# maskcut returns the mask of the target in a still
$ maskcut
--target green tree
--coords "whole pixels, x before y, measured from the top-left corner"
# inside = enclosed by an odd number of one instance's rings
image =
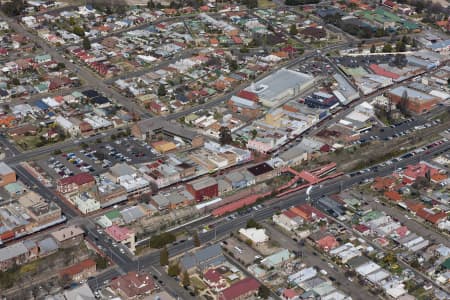
[[[168,275],[172,277],[178,276],[180,273],[180,268],[178,264],[176,263],[172,264],[170,264],[168,268]]]
[[[187,271],[186,269],[183,273],[182,285],[186,287],[190,285],[190,277],[188,272]]]
[[[233,59],[228,62],[231,70],[234,71],[238,69],[238,64],[236,60]]]
[[[156,7],[153,1],[151,0],[147,2],[147,8],[152,9],[154,9]]]
[[[292,24],[290,27],[289,32],[291,35],[297,35],[298,33],[297,25],[296,24]]]
[[[252,139],[256,139],[254,138],[256,137],[258,132],[256,131],[258,130],[255,129],[251,130],[251,133],[250,131]]]
[[[161,266],[165,266],[169,264],[169,253],[167,248],[165,246],[160,252],[160,264]]]
[[[248,220],[246,224],[246,228],[259,228],[257,229],[261,228],[261,225],[253,219],[252,218]]]
[[[221,144],[221,145],[230,144],[231,144],[233,140],[232,139],[231,132],[230,128],[226,126],[221,126],[219,132],[219,140]]]
[[[264,299],[270,298],[269,297],[271,293],[270,289],[266,286],[265,285],[261,285],[258,290],[258,296]]]
[[[97,255],[95,259],[97,269],[104,269],[108,267],[108,259],[106,257],[99,255]]]
[[[81,27],[77,25],[73,27],[72,32],[77,35],[81,37],[84,37],[85,33],[84,29]]]
[[[376,49],[375,45],[372,45],[370,49],[370,53],[376,53]]]
[[[199,247],[201,244],[201,242],[197,232],[194,232],[193,237],[193,242],[195,247]]]
[[[91,48],[91,43],[88,37],[84,37],[83,40],[83,46],[84,50],[90,50]]]
[[[404,52],[406,51],[406,47],[405,43],[401,40],[399,41],[397,41],[396,46],[396,51],[399,52]]]
[[[157,94],[159,95],[157,96],[165,96],[167,93],[165,86],[162,84],[160,84],[158,88]]]
[[[7,15],[10,16],[16,16],[21,14],[21,13],[25,8],[25,1],[23,0],[14,0],[12,1],[1,1],[3,4],[1,6],[2,11]]]
[[[392,46],[392,45],[388,43],[384,45],[382,49],[382,52],[387,53],[389,53],[393,51]]]
[[[155,248],[158,249],[162,248],[166,245],[175,241],[176,239],[175,235],[171,234],[173,233],[166,232],[159,235],[153,235],[150,239],[149,243],[151,248]]]

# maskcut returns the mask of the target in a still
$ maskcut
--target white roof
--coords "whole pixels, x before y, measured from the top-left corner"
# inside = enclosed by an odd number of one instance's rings
[[[265,242],[269,240],[269,238],[265,232],[265,229],[247,228],[241,228],[239,231],[240,234],[246,237],[255,243],[261,243]]]
[[[382,268],[377,264],[371,261],[362,265],[355,269],[355,271],[363,276],[365,276]]]
[[[74,124],[67,119],[62,116],[57,116],[56,119],[56,123],[60,126],[65,129],[70,129],[74,127]]]

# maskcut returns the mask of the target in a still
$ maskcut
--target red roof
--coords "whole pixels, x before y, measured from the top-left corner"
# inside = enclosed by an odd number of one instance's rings
[[[386,191],[384,194],[385,197],[391,200],[398,202],[402,200],[402,195],[401,195],[396,191]]]
[[[233,284],[228,288],[224,290],[223,291],[220,298],[218,299],[225,300],[242,299],[240,298],[248,293],[258,291],[260,284],[256,279],[248,277],[248,278],[243,279]]]
[[[361,233],[363,233],[371,229],[368,228],[370,227],[365,226],[367,225],[362,224],[358,224],[354,226],[354,229],[360,232]]]
[[[223,278],[219,272],[215,269],[210,269],[204,273],[204,278],[208,281],[212,283],[217,283]]]
[[[298,217],[298,215],[293,212],[289,210],[285,210],[284,209],[283,214],[286,216],[291,219],[296,218],[294,217]]]
[[[444,212],[443,211],[435,213],[428,209],[421,209],[416,212],[416,215],[429,222],[434,224],[438,223],[443,220],[447,218],[447,214]]]
[[[94,177],[89,173],[80,173],[75,175],[64,178],[59,180],[60,185],[64,185],[73,184],[73,183],[79,186],[95,181]]]
[[[67,268],[60,271],[60,275],[63,276],[65,275],[72,276],[82,273],[85,270],[91,268],[96,265],[95,261],[91,259],[87,259],[77,264],[71,266]]]
[[[389,71],[375,64],[370,64],[369,67],[375,74],[379,75],[393,79],[397,79],[401,76],[400,75]]]
[[[119,277],[113,280],[110,285],[113,289],[117,290],[121,290],[127,297],[132,298],[137,296],[151,293],[156,287],[152,277],[146,274],[140,274],[134,271]]]
[[[330,250],[336,248],[339,244],[336,240],[334,236],[330,235],[328,235],[317,241],[317,245],[321,248],[325,250]]]
[[[258,95],[252,92],[247,91],[243,90],[241,90],[241,91],[237,93],[237,96],[242,98],[256,102],[260,101]]]

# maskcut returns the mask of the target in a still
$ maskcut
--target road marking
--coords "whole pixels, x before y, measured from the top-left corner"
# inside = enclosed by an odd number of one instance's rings
[[[151,268],[156,272],[158,276],[161,276],[161,272],[153,266]]]

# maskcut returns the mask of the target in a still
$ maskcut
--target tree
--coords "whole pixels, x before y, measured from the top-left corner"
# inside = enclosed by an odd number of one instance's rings
[[[199,247],[201,245],[201,241],[200,240],[197,232],[194,232],[193,237],[193,242],[195,247]]]
[[[169,255],[168,251],[166,247],[164,247],[160,252],[160,264],[161,266],[165,266],[169,264]]]
[[[172,233],[166,232],[159,235],[153,235],[150,239],[149,243],[151,248],[154,248],[159,249],[165,247],[165,245],[166,245],[175,241],[177,239],[176,238]]]
[[[219,132],[219,140],[221,144],[221,145],[230,144],[232,143],[232,139],[231,132],[230,128],[226,126],[221,126]]]
[[[186,269],[183,273],[182,285],[186,287],[190,285],[190,277]]]
[[[91,48],[91,43],[88,37],[85,36],[83,39],[83,46],[84,50],[90,50]]]
[[[151,0],[147,2],[147,8],[152,9],[156,8],[155,7],[155,5],[153,1]]]
[[[450,85],[450,76],[447,80],[447,84]]]
[[[236,60],[233,59],[228,62],[231,70],[234,71],[238,69],[238,64]]]
[[[398,107],[401,113],[406,116],[409,115],[408,106],[409,101],[408,98],[408,94],[406,90],[405,90],[402,95],[402,96],[398,105]]]
[[[100,255],[97,255],[95,259],[97,269],[104,269],[108,267],[108,259]]]
[[[291,35],[297,35],[298,33],[297,25],[296,24],[292,24],[290,27],[289,32]]]
[[[81,37],[84,37],[85,36],[85,32],[83,28],[79,26],[74,26],[72,30],[73,33]]]
[[[180,268],[178,264],[176,263],[172,264],[170,264],[168,268],[168,275],[172,277],[178,276],[180,273]]]
[[[159,95],[157,96],[165,96],[167,93],[165,86],[162,84],[160,84],[158,88],[157,94]]]
[[[250,132],[253,140],[254,138],[255,140],[255,136],[256,137],[258,132],[256,131],[258,130],[255,129],[251,130],[251,132]]]
[[[257,229],[261,228],[261,225],[253,219],[252,218],[248,220],[246,224],[246,228],[257,228]]]
[[[270,289],[266,286],[264,285],[260,285],[259,289],[258,290],[258,296],[264,299],[270,298],[269,297],[271,293]]]
[[[396,45],[396,51],[399,52],[404,52],[406,51],[406,47],[405,43],[401,40],[397,42]]]
[[[12,0],[14,1],[5,2],[1,7],[2,10],[6,15],[11,16],[16,16],[21,14],[21,13],[25,8],[25,1],[23,0]]]
[[[392,45],[388,43],[384,45],[382,49],[382,52],[387,53],[389,53],[393,51],[392,46]]]
[[[375,53],[376,52],[376,48],[374,44],[373,44],[370,49],[370,53]]]

